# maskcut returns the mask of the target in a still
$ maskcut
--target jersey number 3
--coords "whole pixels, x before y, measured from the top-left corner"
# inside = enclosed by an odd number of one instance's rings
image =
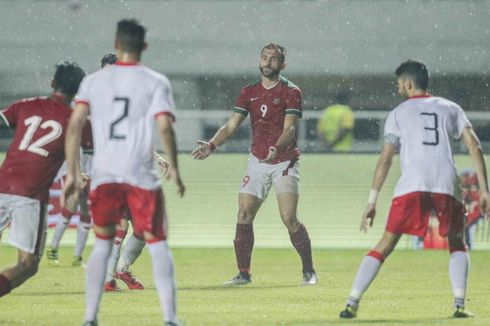
[[[62,132],[62,127],[60,123],[54,120],[49,120],[42,122],[42,117],[35,115],[24,120],[24,124],[28,127],[21,141],[19,146],[19,150],[26,150],[33,153],[46,157],[48,156],[49,152],[42,147],[52,142],[61,136]],[[38,128],[45,129],[51,129],[51,131],[31,143],[33,137]]]
[[[428,113],[424,112],[420,114],[423,116],[427,116],[427,119],[429,123],[423,128],[425,129],[427,133],[431,133],[434,137],[430,137],[431,141],[423,141],[423,145],[435,146],[439,144],[439,140],[438,121],[438,117],[436,113]]]

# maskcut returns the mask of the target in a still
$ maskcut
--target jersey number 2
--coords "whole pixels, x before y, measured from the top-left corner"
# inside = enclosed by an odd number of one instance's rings
[[[436,113],[426,113],[424,112],[420,114],[423,116],[432,117],[432,119],[427,119],[431,121],[430,126],[425,126],[424,129],[429,132],[433,133],[434,137],[433,136],[432,141],[423,141],[423,145],[435,146],[439,144],[439,140],[438,121],[438,117]]]
[[[54,120],[48,120],[41,123],[43,119],[39,116],[35,115],[24,120],[24,124],[27,126],[27,130],[24,135],[19,145],[19,150],[26,150],[44,157],[48,156],[49,152],[41,147],[52,142],[61,136],[62,132],[62,127],[60,123]],[[39,127],[42,129],[46,129],[50,128],[52,130],[38,139],[31,143],[32,138]]]
[[[115,109],[121,107],[117,104],[121,104],[123,113],[115,120],[110,124],[110,132],[109,139],[123,140],[126,139],[126,135],[124,134],[117,133],[116,130],[117,125],[121,123],[125,118],[127,118],[129,111],[129,98],[125,97],[115,97],[113,103],[114,101],[114,105]],[[119,131],[124,128],[121,127]]]

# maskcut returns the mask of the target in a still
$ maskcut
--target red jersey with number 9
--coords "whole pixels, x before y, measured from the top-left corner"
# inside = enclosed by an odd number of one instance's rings
[[[10,127],[16,129],[14,138],[9,148],[5,159],[0,169],[0,193],[11,194],[32,198],[47,203],[49,196],[49,189],[58,171],[64,160],[64,142],[67,125],[72,111],[70,107],[64,104],[61,97],[54,95],[48,98],[42,97],[21,100],[14,103],[0,113],[0,118]]]
[[[265,88],[261,82],[246,86],[242,89],[235,106],[234,111],[246,115],[250,113],[251,122],[253,134],[253,139],[251,149],[251,153],[259,159],[266,159],[270,146],[274,146],[283,131],[285,115],[292,114],[302,117],[301,89],[286,79],[281,76],[279,82],[270,88]],[[279,152],[272,164],[289,160],[300,155],[295,138],[285,149]]]

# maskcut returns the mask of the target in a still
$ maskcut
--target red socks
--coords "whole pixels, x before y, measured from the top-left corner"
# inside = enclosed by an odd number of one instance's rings
[[[11,289],[12,289],[11,284],[9,280],[5,275],[1,274],[0,275],[0,297],[1,297],[9,293],[10,293]]]
[[[313,266],[312,260],[311,243],[308,233],[304,225],[302,223],[299,229],[294,233],[289,233],[291,242],[298,253],[301,259],[303,268],[303,272],[310,272],[314,271]]]
[[[253,248],[254,243],[254,239],[253,224],[236,224],[236,233],[234,241],[235,252],[236,254],[237,266],[240,272],[249,273],[251,262],[251,256]]]

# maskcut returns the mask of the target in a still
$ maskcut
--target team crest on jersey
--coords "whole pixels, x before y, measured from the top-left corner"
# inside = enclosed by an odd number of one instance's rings
[[[280,98],[276,98],[273,100],[273,104],[276,105],[278,105],[280,102],[281,101]]]

